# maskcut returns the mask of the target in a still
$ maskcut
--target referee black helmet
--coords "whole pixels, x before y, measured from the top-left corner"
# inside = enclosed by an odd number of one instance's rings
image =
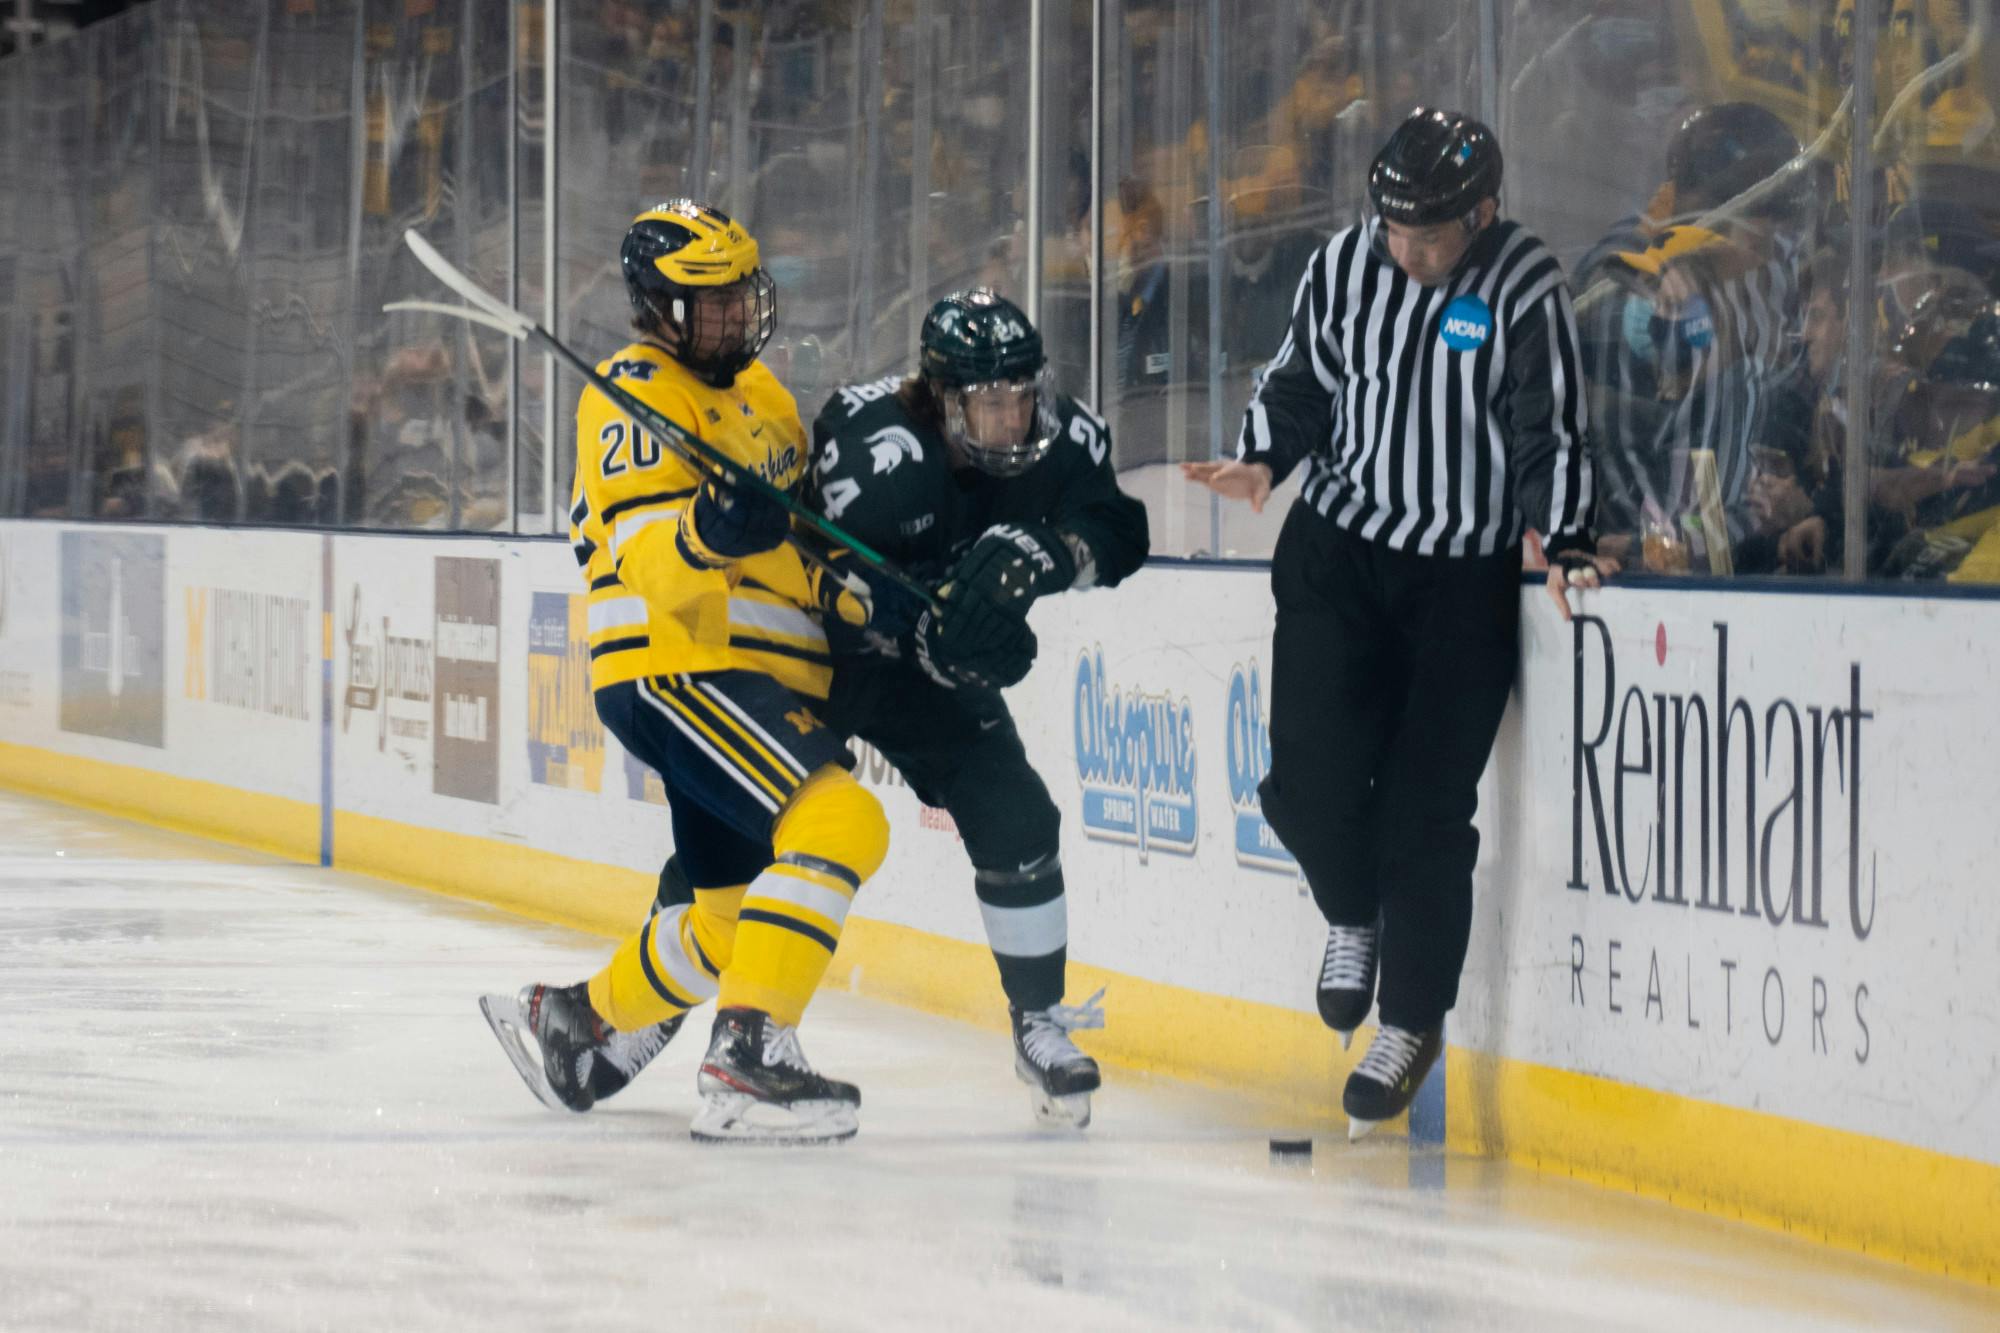
[[[1427,227],[1450,221],[1469,219],[1483,199],[1498,196],[1502,177],[1502,156],[1495,134],[1481,122],[1461,113],[1419,107],[1392,134],[1371,165],[1368,189],[1373,209],[1385,220],[1412,227]]]

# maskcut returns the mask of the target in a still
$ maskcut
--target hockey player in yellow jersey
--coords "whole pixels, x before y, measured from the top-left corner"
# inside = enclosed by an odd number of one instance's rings
[[[828,964],[854,895],[887,854],[887,822],[878,801],[850,776],[851,755],[814,713],[832,678],[813,572],[787,540],[792,520],[783,506],[693,466],[588,386],[579,401],[571,540],[588,587],[592,685],[600,718],[626,749],[659,772],[668,796],[676,854],[693,882],[696,902],[659,911],[587,983],[528,986],[516,1000],[490,996],[481,1005],[521,1075],[547,1104],[582,1111],[621,1088],[670,1040],[691,1008],[715,997],[718,1013],[697,1083],[704,1102],[690,1129],[695,1138],[807,1141],[848,1137],[857,1129],[858,1090],[811,1070],[795,1030]],[[779,489],[792,489],[807,466],[807,440],[791,396],[756,358],[773,332],[777,295],[750,234],[725,214],[689,200],[671,200],[638,215],[620,251],[638,338],[597,370]]]

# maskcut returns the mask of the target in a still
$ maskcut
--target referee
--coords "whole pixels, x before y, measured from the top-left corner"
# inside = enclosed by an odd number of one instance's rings
[[[1567,619],[1566,586],[1596,586],[1600,565],[1588,555],[1591,492],[1577,332],[1563,273],[1548,249],[1514,222],[1497,220],[1502,153],[1487,126],[1458,113],[1418,109],[1392,135],[1370,168],[1371,218],[1336,235],[1310,262],[1297,291],[1290,328],[1249,403],[1235,461],[1183,464],[1184,476],[1261,510],[1273,487],[1303,461],[1305,479],[1273,553],[1274,628],[1270,771],[1260,790],[1264,816],[1301,865],[1331,930],[1317,987],[1320,1014],[1347,1041],[1380,998],[1378,1034],[1344,1087],[1351,1138],[1404,1110],[1441,1050],[1443,1019],[1455,1002],[1470,929],[1477,782],[1487,762],[1516,670],[1523,532],[1535,529],[1552,564],[1547,586]]]

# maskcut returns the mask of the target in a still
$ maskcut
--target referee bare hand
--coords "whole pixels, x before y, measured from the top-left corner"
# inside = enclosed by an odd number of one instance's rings
[[[1207,462],[1184,462],[1181,466],[1184,479],[1203,485],[1228,499],[1248,500],[1254,513],[1261,513],[1272,491],[1272,474],[1268,465],[1261,463],[1248,463],[1238,460]]]

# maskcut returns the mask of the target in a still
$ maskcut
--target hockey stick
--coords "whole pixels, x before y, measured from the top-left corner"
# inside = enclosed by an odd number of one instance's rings
[[[387,311],[418,311],[451,315],[500,332],[522,342],[539,341],[621,409],[697,470],[717,475],[732,486],[749,489],[781,505],[790,514],[833,543],[850,549],[859,560],[935,611],[940,607],[932,590],[894,565],[882,554],[674,422],[605,376],[542,326],[490,295],[454,266],[412,228],[404,232],[405,243],[426,269],[472,306],[468,308],[421,301],[400,301],[384,305]],[[826,556],[793,534],[786,539],[803,557],[831,577],[872,612],[872,594],[866,582],[856,574],[834,567]]]

